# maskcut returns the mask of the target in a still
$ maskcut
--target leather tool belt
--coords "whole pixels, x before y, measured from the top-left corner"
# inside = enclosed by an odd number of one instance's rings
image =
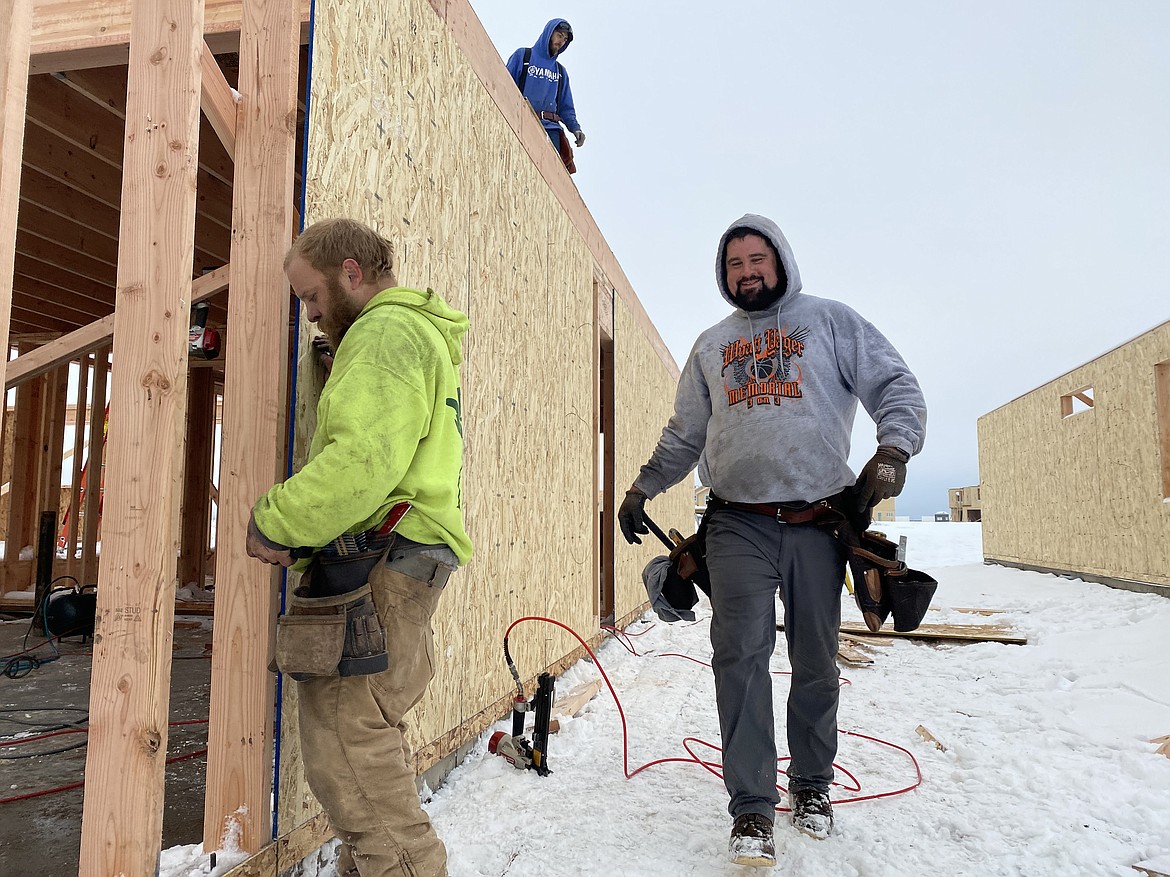
[[[541,111],[538,116],[543,120],[553,121],[560,124],[562,121],[561,117],[556,113],[547,111]]]
[[[801,502],[772,504],[768,503],[745,503],[722,500],[711,493],[708,502],[708,507],[711,511],[728,508],[771,517],[782,523],[791,525],[818,524],[837,524],[845,518],[831,503],[828,498],[813,503]]]

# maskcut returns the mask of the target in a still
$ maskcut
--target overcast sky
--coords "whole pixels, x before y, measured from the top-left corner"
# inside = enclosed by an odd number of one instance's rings
[[[791,242],[807,293],[846,301],[890,338],[920,379],[930,408],[926,449],[911,463],[898,514],[925,515],[947,508],[947,488],[978,483],[976,418],[1170,318],[1170,1],[1043,0],[811,2],[727,0],[701,4],[604,0],[471,0],[501,56],[533,43],[549,18],[567,17],[576,37],[563,57],[587,141],[577,156],[576,186],[680,366],[698,333],[729,313],[713,282],[714,248],[723,229],[746,211],[775,219]],[[858,470],[875,446],[873,425],[861,411],[851,461]]]

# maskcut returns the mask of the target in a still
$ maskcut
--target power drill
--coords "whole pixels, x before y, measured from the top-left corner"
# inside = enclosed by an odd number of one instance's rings
[[[543,673],[538,678],[538,687],[530,703],[520,695],[513,699],[513,724],[511,736],[502,731],[495,732],[489,740],[488,748],[490,753],[503,757],[518,769],[534,769],[540,777],[552,773],[547,764],[547,750],[552,703],[554,699],[555,679],[551,674]],[[535,710],[535,723],[531,745],[523,735],[524,715],[529,709]]]
[[[210,306],[205,302],[199,302],[192,307],[192,321],[189,331],[189,356],[209,360],[215,359],[219,356],[221,344],[218,330],[206,326]]]

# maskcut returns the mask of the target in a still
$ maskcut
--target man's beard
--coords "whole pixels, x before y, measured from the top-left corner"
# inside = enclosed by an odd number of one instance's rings
[[[362,310],[349,297],[338,279],[327,275],[326,281],[330,314],[319,322],[319,327],[329,338],[335,351],[346,333],[356,320]]]
[[[755,278],[743,278],[737,284],[736,290],[731,293],[732,300],[743,310],[753,312],[765,310],[773,306],[785,292],[786,278],[783,286],[770,287],[764,282],[762,277]],[[758,279],[759,283],[758,289],[748,292],[744,292],[740,289],[745,280]]]

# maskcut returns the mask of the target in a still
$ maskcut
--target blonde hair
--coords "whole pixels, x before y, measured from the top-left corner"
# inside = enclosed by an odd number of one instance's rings
[[[393,244],[365,224],[346,218],[335,218],[316,222],[301,233],[285,256],[284,265],[286,270],[294,258],[301,257],[314,269],[327,274],[337,271],[346,259],[352,259],[358,263],[365,279],[372,282],[393,274]]]

